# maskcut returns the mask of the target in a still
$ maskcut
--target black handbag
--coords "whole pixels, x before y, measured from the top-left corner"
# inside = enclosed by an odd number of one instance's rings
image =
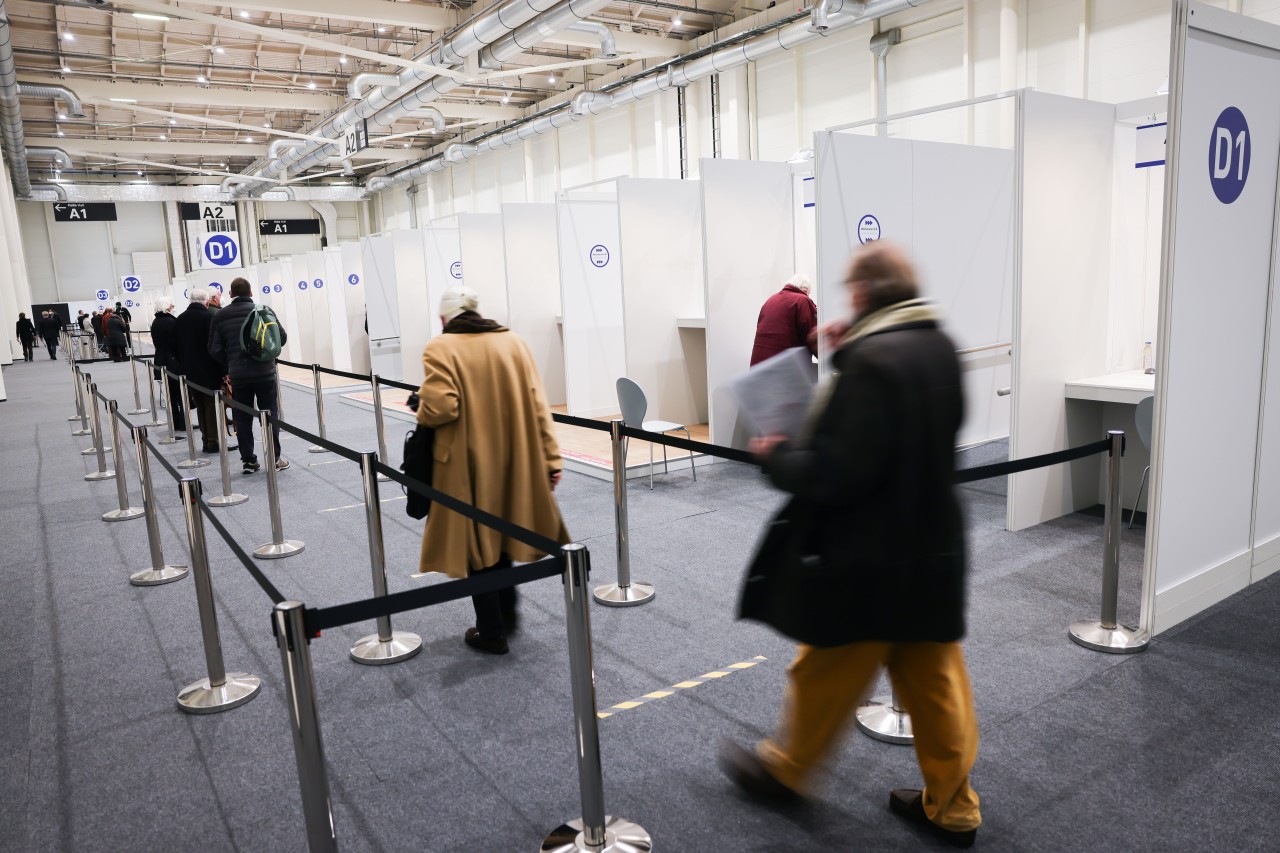
[[[406,433],[404,441],[402,461],[400,468],[407,476],[427,485],[432,485],[435,429],[424,425],[418,425],[415,430]],[[406,512],[412,518],[420,520],[427,517],[431,503],[431,499],[407,488],[405,492],[407,497]]]

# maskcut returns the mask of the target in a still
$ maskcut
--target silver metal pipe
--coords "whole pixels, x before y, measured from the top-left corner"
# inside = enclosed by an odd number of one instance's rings
[[[597,24],[580,20],[605,7],[608,3],[596,3],[591,0],[570,0],[554,7],[517,28],[480,51],[479,64],[481,68],[492,70],[501,68],[505,60],[513,58],[559,32],[576,29],[591,33],[600,39],[602,56],[612,58],[617,56],[616,39],[604,24]]]
[[[139,381],[137,374],[137,358],[131,355],[129,358],[135,403],[135,409],[127,414],[132,415],[140,415],[150,413],[150,409],[142,407]]]
[[[640,605],[653,599],[656,590],[652,584],[632,581],[630,572],[628,507],[627,501],[626,464],[628,440],[623,433],[624,421],[618,418],[611,421],[611,433],[617,561],[617,583],[598,586],[593,593],[597,601],[606,606],[620,607]]]
[[[113,443],[117,455],[116,478],[118,501],[118,508],[104,513],[102,520],[108,522],[122,521],[141,517],[144,513],[143,509],[130,507],[126,472],[127,466],[123,459],[124,453],[121,442],[119,426],[120,419],[117,401],[113,400],[107,401],[107,409]]]
[[[280,156],[285,150],[296,150],[308,144],[307,140],[291,138],[281,138],[271,142],[268,147],[268,156],[275,158]]]
[[[388,458],[384,412],[381,393],[381,383],[378,374],[371,374],[371,384],[377,439],[378,457],[385,462]],[[385,475],[380,473],[376,476],[379,482],[385,482],[391,479]]]
[[[1011,347],[1013,345],[1011,341],[998,343],[956,350],[956,355],[961,355],[972,354],[992,350]]]
[[[221,470],[222,493],[207,500],[208,505],[216,507],[226,507],[241,504],[249,500],[247,495],[233,492],[232,486],[227,436],[226,409],[227,405],[225,396],[222,391],[217,390],[214,401],[216,426],[218,434],[219,459]]]
[[[4,0],[0,0],[0,137],[3,141],[4,154],[8,162],[15,195],[21,199],[31,195],[30,175],[26,155],[26,147],[12,38],[12,32]]]
[[[318,432],[319,436],[323,439],[327,439],[324,409],[323,394],[319,365],[313,364],[312,369],[313,384]],[[314,445],[307,450],[311,453],[328,453],[328,449],[320,445]]]
[[[576,754],[581,799],[584,840],[588,846],[603,846],[605,839],[605,817],[597,710],[594,682],[588,589],[590,566],[589,553],[585,546],[575,543],[565,546],[565,568],[563,581],[575,731]]]
[[[1101,624],[1102,629],[1113,630],[1117,625],[1121,525],[1122,515],[1120,503],[1121,475],[1124,431],[1110,430],[1108,436],[1111,444],[1108,460],[1108,483],[1104,513],[1104,545]]]
[[[186,422],[186,439],[188,448],[189,458],[178,463],[176,467],[180,469],[187,469],[209,466],[209,460],[197,457],[194,442],[195,425],[193,418],[189,394],[188,384],[185,376],[179,376],[179,388],[182,406]]]
[[[198,479],[187,476],[179,482],[184,509],[204,652],[208,676],[186,686],[178,695],[177,700],[181,709],[190,713],[203,714],[226,710],[242,705],[256,696],[260,689],[260,679],[244,673],[227,673],[221,648],[202,513],[200,506],[201,485]]]
[[[188,575],[186,566],[169,566],[164,561],[153,482],[152,481],[147,443],[147,428],[143,426],[133,427],[133,437],[138,461],[140,481],[150,557],[150,566],[131,575],[130,584],[141,586],[161,585],[179,580]]]
[[[302,541],[285,539],[283,531],[279,497],[276,447],[269,412],[259,411],[259,422],[264,453],[263,462],[266,472],[268,499],[272,536],[272,541],[255,549],[254,556],[263,559],[274,559],[287,557],[302,552],[306,546]]]
[[[272,614],[273,627],[281,657],[289,715],[309,850],[313,853],[338,853],[330,793],[316,698],[313,669],[309,649],[310,638],[306,631],[304,605],[296,601],[285,601],[275,605]]]
[[[90,395],[88,399],[90,409],[94,446],[90,452],[96,454],[98,466],[98,470],[85,475],[84,479],[88,481],[99,481],[115,478],[115,471],[107,469],[105,456],[106,450],[103,444],[103,436],[100,416],[97,401],[97,391],[96,384],[89,382],[89,389]]]
[[[152,427],[162,427],[166,422],[160,420],[160,410],[157,404],[156,389],[157,381],[155,377],[154,361],[153,363],[147,365],[147,383],[149,399],[149,405],[150,411],[153,415],[152,420],[145,426]],[[163,380],[163,372],[161,378],[161,383]]]
[[[17,95],[38,98],[44,98],[63,101],[67,108],[67,113],[72,117],[81,118],[86,116],[81,100],[78,95],[68,87],[61,85],[55,85],[31,83],[17,83]],[[66,165],[70,165],[69,158]]]
[[[399,85],[400,81],[399,75],[390,73],[362,72],[354,75],[349,79],[347,90],[347,97],[352,100],[358,100],[364,97],[366,89],[376,86],[382,88]]]
[[[70,169],[73,165],[71,157],[65,150],[55,147],[29,147],[25,150],[29,158],[34,157],[49,157],[64,168]]]
[[[284,419],[283,396],[283,388],[279,373],[277,368],[276,377],[277,403],[277,417],[282,420]]]

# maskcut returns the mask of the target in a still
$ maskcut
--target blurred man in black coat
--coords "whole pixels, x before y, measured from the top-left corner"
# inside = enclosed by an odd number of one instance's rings
[[[50,310],[43,313],[39,326],[39,333],[44,340],[51,359],[56,359],[58,340],[62,324],[58,315]]]
[[[16,334],[22,346],[24,358],[28,362],[33,361],[35,328],[31,320],[27,318],[25,313],[20,313],[16,326]]]
[[[180,373],[186,377],[187,382],[215,392],[219,389],[223,373],[221,367],[209,354],[208,341],[213,316],[206,306],[208,292],[201,287],[190,290],[190,303],[174,324],[170,338],[174,362],[178,364]],[[189,387],[189,400],[198,420],[202,441],[202,448],[205,453],[218,453],[218,437],[213,396]],[[180,405],[180,398],[174,397],[175,405]]]

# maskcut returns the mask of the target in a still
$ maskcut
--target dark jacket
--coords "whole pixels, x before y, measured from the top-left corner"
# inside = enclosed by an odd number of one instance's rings
[[[78,317],[76,322],[83,333],[89,331],[88,322],[90,319],[90,315],[81,313]]]
[[[128,328],[126,322],[118,315],[112,314],[108,321],[106,332],[106,342],[108,347],[128,347]]]
[[[797,347],[810,347],[809,339],[817,324],[817,309],[813,301],[801,289],[789,284],[768,299],[760,311],[750,364],[754,365],[786,350]],[[810,351],[816,353],[816,339]]]
[[[244,351],[240,341],[240,331],[246,319],[255,307],[252,297],[237,297],[230,304],[222,307],[215,315],[209,340],[209,352],[218,363],[224,366],[224,373],[230,377],[233,387],[238,383],[262,380],[276,380],[276,366],[274,362],[259,362],[249,357]],[[281,346],[287,342],[287,334],[281,324],[280,328]]]
[[[173,342],[173,331],[178,319],[168,312],[157,312],[152,322],[150,330],[153,344],[155,350],[154,361],[156,367],[172,369],[174,359]]]
[[[29,318],[23,318],[17,321],[16,328],[17,337],[24,343],[28,344],[33,342],[35,334],[35,328]]]
[[[207,345],[213,316],[203,304],[193,302],[177,317],[172,331],[171,342],[174,361],[178,368],[170,367],[170,371],[187,377],[188,381],[211,390],[217,390],[225,374],[220,365],[210,356]]]
[[[953,491],[955,442],[964,412],[959,366],[952,341],[930,320],[883,328],[849,344],[834,356],[840,374],[810,439],[800,445],[783,445],[763,465],[774,485],[794,495],[770,529],[749,574],[740,615],[776,626],[796,614],[776,609],[793,606],[768,590],[778,572],[811,571],[822,594],[798,602],[814,633],[796,639],[827,647],[860,641],[951,642],[964,636],[965,564],[962,514]]]
[[[123,306],[117,306],[114,313],[122,318],[126,324],[131,324],[132,319],[130,310]]]
[[[41,318],[38,327],[40,335],[47,341],[52,341],[58,338],[61,327],[61,319],[56,315]]]

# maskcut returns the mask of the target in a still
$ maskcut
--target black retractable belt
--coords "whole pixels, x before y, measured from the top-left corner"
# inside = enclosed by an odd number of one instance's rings
[[[1071,461],[1108,451],[1110,447],[1110,440],[1102,440],[1091,444],[1028,458],[957,470],[955,482],[961,484],[1012,474]]]

